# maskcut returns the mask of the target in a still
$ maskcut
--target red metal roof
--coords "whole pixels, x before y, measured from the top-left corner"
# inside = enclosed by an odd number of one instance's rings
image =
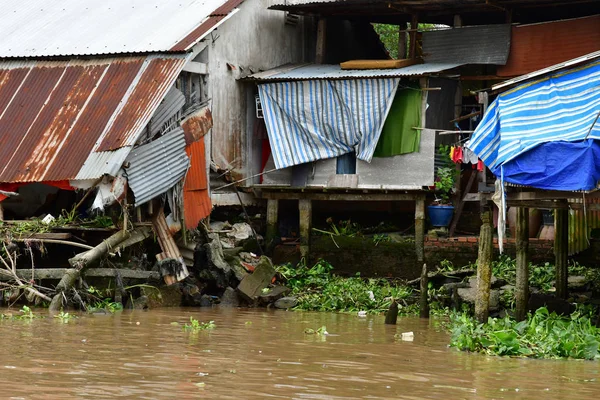
[[[184,214],[186,226],[189,229],[197,228],[199,222],[203,219],[210,215],[212,208],[210,197],[208,191],[205,149],[204,138],[200,138],[199,140],[186,146],[186,152],[190,160],[190,167],[187,173],[184,186]]]
[[[184,56],[166,56],[128,57],[94,60],[0,62],[0,161],[0,182],[33,182],[67,180],[75,179],[91,153],[117,149],[124,146],[132,146],[187,60]],[[105,173],[101,165],[87,165],[97,171],[97,178]]]
[[[499,66],[496,73],[500,76],[517,76],[529,73],[600,50],[600,15],[589,17],[545,23],[512,27],[511,47],[509,57],[505,66]]]

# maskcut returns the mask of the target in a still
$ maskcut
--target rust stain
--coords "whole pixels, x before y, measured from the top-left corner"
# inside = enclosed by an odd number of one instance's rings
[[[108,151],[115,150],[127,145],[133,145],[136,139],[134,136],[138,132],[138,128],[142,128],[148,121],[151,116],[148,110],[154,110],[164,95],[169,86],[164,84],[170,81],[179,70],[180,66],[183,62],[181,59],[152,59],[140,78],[124,107],[120,111],[110,129],[102,141],[99,147],[98,151]],[[162,92],[161,98],[157,100],[156,96],[149,95]],[[153,103],[156,103],[153,108]]]
[[[511,48],[506,66],[498,66],[497,72],[498,76],[519,76],[535,71],[600,50],[600,16],[594,16],[585,18],[530,25],[512,27]]]
[[[181,126],[184,132],[186,143],[188,145],[198,140],[208,133],[208,131],[212,128],[213,124],[212,113],[208,107],[203,107],[182,121]]]
[[[186,146],[186,152],[190,160],[190,167],[187,173],[184,188],[184,214],[186,227],[189,229],[197,228],[199,222],[211,213],[212,207],[208,189],[206,170],[206,163],[204,139],[201,138],[195,142]]]
[[[135,81],[147,56],[87,61],[24,61],[22,66],[11,68],[11,63],[0,64],[0,161],[0,182],[60,181],[74,179],[104,133],[121,104],[125,102],[115,122],[119,123],[115,129],[128,129],[129,137],[144,126],[184,62],[184,58],[156,58],[149,62],[149,67],[142,75],[140,82]],[[135,88],[130,98],[124,98],[133,84]]]

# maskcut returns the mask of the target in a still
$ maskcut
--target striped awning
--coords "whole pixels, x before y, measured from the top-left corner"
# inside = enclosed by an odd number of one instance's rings
[[[328,80],[310,80],[268,83],[259,85],[259,93],[268,134],[276,168],[283,168],[317,160],[335,157],[355,151],[358,159],[370,162],[372,158],[385,120],[388,113],[398,86],[399,78],[383,78],[378,79]]]
[[[483,119],[467,144],[498,177],[504,172],[509,182],[547,189],[566,190],[585,190],[595,187],[600,169],[595,167],[600,133],[600,62],[596,61],[570,70],[553,73],[535,81],[526,83],[501,94],[489,107]],[[577,181],[570,170],[574,167],[588,172]]]

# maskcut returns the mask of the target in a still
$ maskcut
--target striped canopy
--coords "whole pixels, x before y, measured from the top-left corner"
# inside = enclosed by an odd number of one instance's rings
[[[600,61],[552,74],[541,79],[521,85],[500,95],[489,107],[483,119],[467,144],[497,176],[503,175],[508,182],[546,189],[561,190],[590,190],[596,187],[600,176],[600,126],[599,118],[600,108]]]
[[[276,168],[283,168],[317,160],[335,157],[355,151],[358,159],[371,162],[385,120],[388,113],[398,86],[399,78],[380,79],[330,80],[311,80],[270,83],[259,85],[259,93],[268,134]]]

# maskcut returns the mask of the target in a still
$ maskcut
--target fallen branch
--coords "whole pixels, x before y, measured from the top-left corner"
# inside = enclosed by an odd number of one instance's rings
[[[63,240],[53,239],[38,239],[34,238],[16,239],[13,238],[12,241],[19,242],[34,242],[39,243],[60,244],[82,248],[88,250],[95,248],[85,244]]]
[[[40,292],[29,285],[24,284],[16,274],[16,255],[14,260],[7,250],[6,246],[3,242],[3,248],[9,259],[11,264],[9,267],[9,265],[4,258],[5,257],[0,257],[0,259],[4,265],[6,269],[6,273],[7,273],[12,277],[15,282],[17,282],[20,288],[23,288],[30,293],[34,294],[34,295],[39,297],[46,301],[51,301],[52,299],[46,295]]]

